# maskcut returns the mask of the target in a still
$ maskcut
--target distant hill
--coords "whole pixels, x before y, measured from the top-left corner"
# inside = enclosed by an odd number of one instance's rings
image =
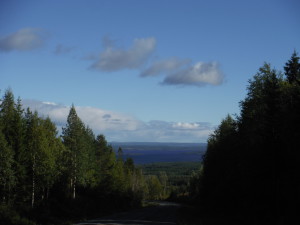
[[[131,157],[136,164],[146,164],[160,162],[202,162],[202,157],[205,152],[207,147],[207,143],[171,143],[149,142],[112,142],[110,143],[116,152],[120,146],[122,149],[124,154],[124,158]]]

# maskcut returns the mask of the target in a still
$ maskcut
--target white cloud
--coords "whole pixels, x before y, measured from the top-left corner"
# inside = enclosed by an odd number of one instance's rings
[[[159,75],[163,73],[170,73],[175,71],[179,69],[188,64],[191,60],[187,59],[181,59],[174,57],[169,59],[154,62],[152,65],[141,73],[140,76],[145,77],[150,76],[154,76]]]
[[[213,132],[214,128],[210,123],[200,122],[195,122],[191,123],[187,122],[167,122],[158,120],[154,121],[146,122],[139,120],[132,116],[120,113],[93,107],[79,106],[75,107],[78,115],[86,125],[88,125],[93,130],[95,134],[104,134],[109,141],[132,141],[165,142],[206,142],[208,135]],[[41,115],[50,117],[53,122],[60,128],[65,126],[70,107],[69,107],[51,102],[44,102],[33,100],[23,100],[23,104],[24,108],[30,107],[32,111],[36,110]]]
[[[129,131],[138,129],[138,127],[142,124],[138,120],[131,116],[123,114],[105,110],[92,107],[75,107],[79,117],[83,120],[85,124],[89,125],[89,127],[98,132],[113,131],[117,130],[122,131]]]
[[[161,84],[166,85],[189,86],[193,86],[202,87],[206,85],[212,85],[216,86],[222,84],[224,80],[224,76],[219,67],[219,64],[215,62],[198,62],[192,65],[192,59],[181,59],[177,57],[173,57],[166,59],[150,62],[150,57],[154,51],[156,46],[156,39],[152,37],[148,38],[135,39],[133,45],[127,49],[116,47],[116,40],[111,40],[108,36],[104,36],[102,41],[103,43],[104,49],[97,58],[93,53],[83,58],[94,61],[90,68],[102,71],[111,72],[126,69],[137,69],[141,70],[140,77],[163,76],[163,80]],[[145,68],[145,64],[149,66]]]
[[[219,64],[215,62],[203,63],[205,62],[198,62],[193,65],[190,64],[192,60],[188,59],[180,59],[175,57],[168,59],[154,62],[146,69],[141,72],[140,76],[143,77],[162,75],[165,78],[161,84],[168,85],[191,86],[195,86],[202,87],[208,84],[211,85],[219,85],[223,83],[224,77],[222,72],[219,67]]]
[[[35,49],[41,47],[44,43],[46,36],[45,32],[40,29],[34,28],[23,28],[7,36],[0,38],[0,51],[8,52],[11,51],[15,50],[20,51],[27,51]]]
[[[56,103],[52,102],[42,102],[43,104],[50,105],[58,105]]]
[[[92,107],[75,106],[78,115],[86,125],[87,125],[96,132],[101,132],[113,130],[123,130],[127,131],[130,130],[134,130],[138,127],[140,122],[131,116],[106,110],[101,109]],[[23,100],[23,107],[30,107],[32,111],[36,110],[39,114],[45,116],[49,116],[57,125],[64,126],[66,123],[67,117],[69,113],[70,107],[65,106],[60,104],[56,104],[52,102],[44,102],[33,100]]]
[[[180,122],[176,122],[178,123],[174,123],[172,126],[173,128],[182,129],[197,129],[201,126],[200,125],[199,123],[192,123]]]
[[[219,85],[223,83],[224,77],[224,76],[220,69],[218,63],[214,62],[206,63],[202,62],[198,62],[188,68],[166,76],[162,84],[171,85],[192,85],[196,86],[201,87],[208,84],[213,85]]]
[[[153,52],[156,45],[156,41],[154,37],[146,38],[135,39],[133,45],[128,49],[117,48],[112,41],[108,41],[106,36],[104,43],[105,50],[101,52],[99,58],[92,64],[91,68],[100,70],[105,71],[116,71],[124,69],[136,69],[142,66],[148,59]]]

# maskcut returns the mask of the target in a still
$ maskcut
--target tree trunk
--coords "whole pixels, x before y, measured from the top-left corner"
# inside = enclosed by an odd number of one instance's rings
[[[74,200],[76,197],[76,190],[77,176],[76,177],[77,171],[77,163],[76,159],[77,161],[77,156],[75,152],[74,160],[75,158],[74,163],[74,175],[73,190],[73,196],[72,196]]]
[[[4,183],[3,188],[3,192],[2,201],[4,205],[6,202],[5,191],[6,187],[5,189],[6,183]]]
[[[76,197],[76,176],[74,177],[73,190],[73,199],[77,198]]]
[[[33,209],[34,206],[35,200],[35,155],[33,158],[32,173],[32,199],[31,203]]]
[[[48,184],[46,191],[46,199],[48,200],[49,199],[50,189],[49,185]]]

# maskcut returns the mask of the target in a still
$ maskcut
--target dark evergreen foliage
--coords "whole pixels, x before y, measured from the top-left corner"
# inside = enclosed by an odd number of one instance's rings
[[[300,222],[297,215],[300,202],[299,182],[300,178],[300,157],[299,150],[300,128],[300,85],[299,80],[300,69],[299,58],[295,51],[284,68],[285,72],[285,77],[268,64],[264,64],[249,83],[247,97],[240,102],[241,114],[234,120],[230,115],[224,119],[214,133],[208,140],[208,149],[205,155],[203,171],[193,180],[194,196],[197,200],[197,204],[207,215],[224,218],[237,219],[238,224],[295,224]],[[227,224],[225,220],[219,224]]]
[[[16,104],[12,92],[9,88],[5,93],[0,106],[0,224],[36,224],[59,224],[69,219],[80,219],[88,216],[105,214],[109,212],[140,205],[145,195],[145,182],[141,171],[136,168],[132,159],[127,159],[124,163],[121,149],[119,150],[118,157],[106,140],[104,135],[95,136],[91,129],[85,125],[77,115],[74,105],[71,107],[66,126],[63,129],[62,136],[58,137],[57,127],[49,118],[41,118],[37,112],[32,112],[29,108],[24,112],[19,98]]]

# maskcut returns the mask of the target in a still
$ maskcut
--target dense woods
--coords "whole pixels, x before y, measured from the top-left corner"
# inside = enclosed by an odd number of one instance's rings
[[[249,82],[246,98],[240,102],[241,113],[235,117],[228,115],[208,139],[208,148],[204,158],[203,169],[193,181],[192,192],[196,204],[202,211],[206,215],[235,218],[237,224],[296,224],[299,219],[300,189],[300,153],[299,149],[300,129],[300,67],[298,55],[295,51],[284,67],[284,74],[272,68],[270,64],[264,64]]]
[[[190,182],[193,182],[193,180],[197,174],[196,172],[200,170],[201,166],[201,162],[161,162],[159,163],[145,164],[140,166],[146,179],[153,176],[157,177],[160,184],[160,191],[156,192],[157,198],[160,199],[167,199],[173,201],[180,201],[184,200],[188,197],[190,190]]]
[[[103,134],[95,136],[92,130],[84,124],[77,114],[75,107],[71,106],[66,124],[59,133],[55,124],[47,117],[38,116],[38,112],[32,112],[30,108],[23,109],[21,99],[15,100],[12,90],[8,88],[5,92],[0,105],[0,192],[1,199],[0,208],[0,224],[60,224],[93,216],[97,216],[130,208],[140,206],[143,200],[160,200],[167,199],[171,194],[175,199],[179,195],[187,192],[187,185],[192,170],[199,167],[199,163],[167,164],[161,164],[136,167],[131,158],[125,158],[121,147],[117,150],[110,146]]]
[[[136,168],[132,159],[123,159],[122,148],[116,154],[107,142],[104,135],[95,136],[92,130],[84,124],[78,116],[74,106],[71,107],[66,124],[60,137],[54,123],[48,118],[40,117],[37,112],[33,112],[29,109],[23,110],[20,98],[16,103],[12,92],[9,88],[4,94],[0,107],[0,194],[1,198],[0,209],[0,221],[4,224],[34,224],[34,220],[41,223],[57,224],[59,219],[66,220],[66,218],[81,218],[89,216],[95,213],[99,214],[120,209],[141,205],[141,200],[145,197],[147,188],[141,170]]]

